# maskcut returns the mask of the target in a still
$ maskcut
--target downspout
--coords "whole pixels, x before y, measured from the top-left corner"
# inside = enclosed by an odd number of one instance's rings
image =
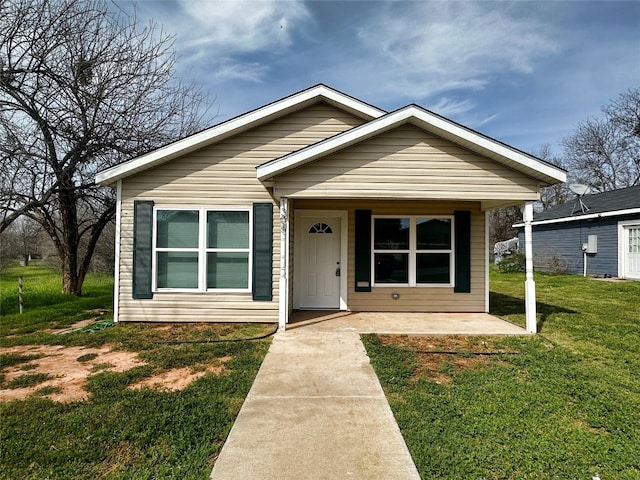
[[[286,330],[286,323],[288,322],[289,296],[289,207],[288,198],[280,198],[280,203],[279,207],[280,213],[280,268],[279,291],[279,310],[278,331],[283,332]]]
[[[533,210],[533,202],[525,202],[523,212],[525,243],[525,326],[527,333],[537,333],[536,298],[535,284],[533,274],[533,255],[532,232]]]

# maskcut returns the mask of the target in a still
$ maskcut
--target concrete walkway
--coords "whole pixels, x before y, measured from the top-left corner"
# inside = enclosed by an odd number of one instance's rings
[[[211,478],[217,480],[298,480],[351,479],[420,480],[417,471],[357,332],[353,331],[309,331],[302,328],[277,334],[264,361],[211,474]]]

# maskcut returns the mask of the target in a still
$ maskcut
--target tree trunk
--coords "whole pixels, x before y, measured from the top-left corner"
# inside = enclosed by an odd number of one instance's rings
[[[69,294],[77,296],[81,296],[81,285],[79,285],[77,274],[68,268],[67,260],[63,259],[62,289],[62,293]]]
[[[63,280],[62,283],[62,293],[69,294],[80,296],[82,284],[79,283],[78,260],[78,248],[80,244],[77,205],[78,200],[74,192],[75,186],[70,172],[64,170],[57,175],[60,188],[58,196],[58,207],[61,220],[62,230],[62,251],[63,255],[61,255]]]

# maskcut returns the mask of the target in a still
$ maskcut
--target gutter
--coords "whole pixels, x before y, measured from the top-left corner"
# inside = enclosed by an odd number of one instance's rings
[[[640,208],[633,208],[622,210],[605,212],[583,215],[572,217],[564,217],[556,219],[533,221],[531,226],[573,222],[571,221],[586,220],[618,216],[634,214],[640,214]],[[524,223],[519,223],[511,226],[514,228],[524,227]]]

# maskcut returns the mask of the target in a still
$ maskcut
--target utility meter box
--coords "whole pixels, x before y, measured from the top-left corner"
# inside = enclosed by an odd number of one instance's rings
[[[588,238],[586,253],[591,254],[596,254],[597,252],[597,235],[589,235]]]

